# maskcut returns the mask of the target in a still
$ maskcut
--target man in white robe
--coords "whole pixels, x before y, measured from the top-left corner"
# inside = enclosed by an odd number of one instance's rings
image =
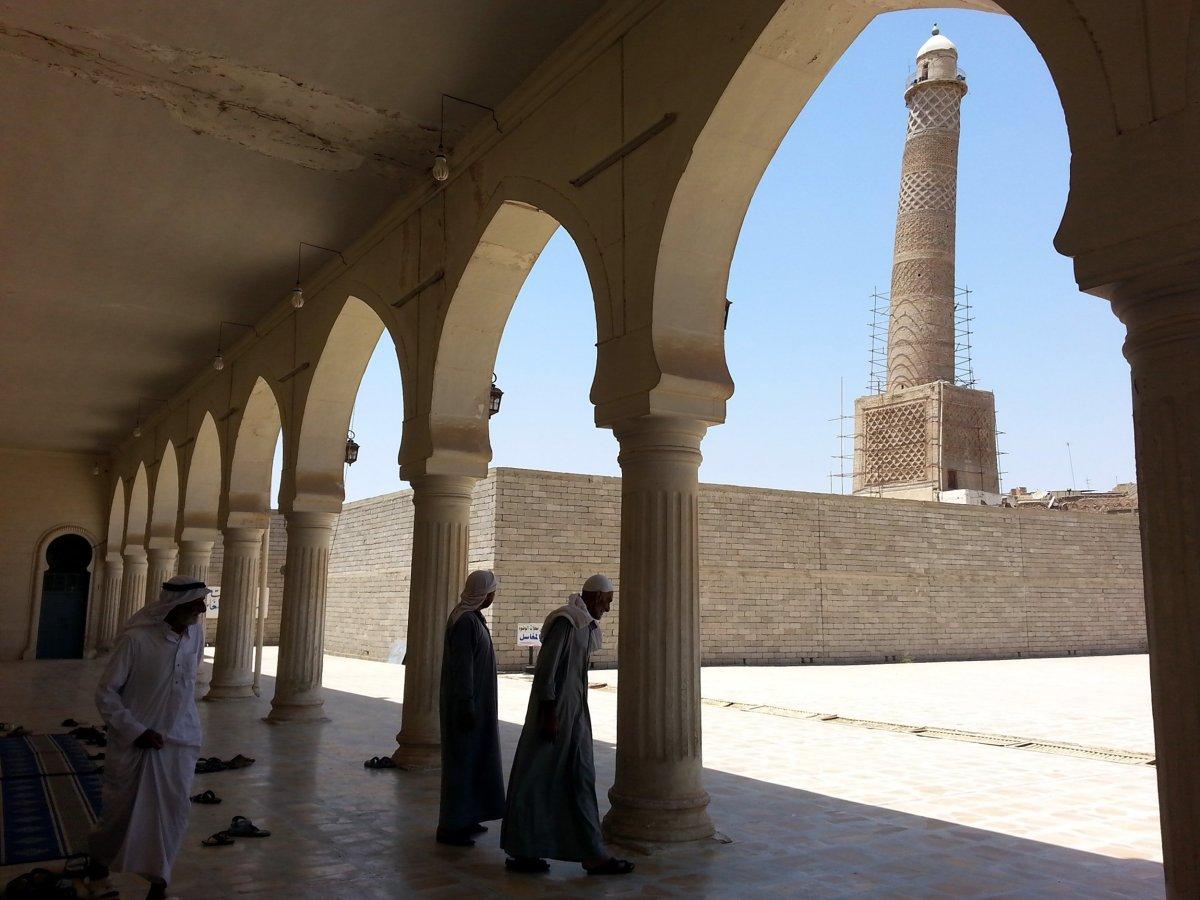
[[[140,874],[152,882],[146,900],[164,899],[173,864],[186,833],[190,809],[189,793],[203,737],[194,695],[196,675],[204,651],[203,630],[197,620],[204,614],[209,590],[203,583],[177,575],[164,584],[158,600],[130,617],[116,643],[95,693],[96,704],[108,728],[101,817],[90,839],[91,881],[107,879],[109,869]]]

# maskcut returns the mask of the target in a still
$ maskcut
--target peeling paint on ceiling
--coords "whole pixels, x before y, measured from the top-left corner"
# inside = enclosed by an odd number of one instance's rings
[[[384,178],[405,180],[428,165],[431,127],[416,123],[399,114],[376,109],[290,77],[191,49],[156,45],[128,35],[57,24],[36,29],[0,21],[0,54],[71,77],[85,79],[118,95],[159,102],[174,120],[198,134],[222,139],[261,154],[315,170],[346,172],[364,168]]]

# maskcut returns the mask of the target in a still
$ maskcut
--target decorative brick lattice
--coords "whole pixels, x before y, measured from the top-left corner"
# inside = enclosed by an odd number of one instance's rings
[[[928,171],[904,172],[901,182],[899,206],[899,213],[903,214],[917,210],[933,210],[953,212],[955,208],[956,184],[952,177],[948,178],[945,174]]]
[[[981,407],[949,402],[945,404],[943,426],[943,439],[947,453],[952,453],[959,457],[984,461],[995,460],[995,441],[994,424],[989,410]]]
[[[864,485],[876,485],[924,481],[927,476],[926,465],[926,421],[925,404],[919,401],[865,410],[862,423],[863,431],[862,477]]]
[[[957,85],[929,85],[916,90],[911,97],[909,107],[908,136],[924,131],[958,131],[960,127],[960,110],[962,91]]]

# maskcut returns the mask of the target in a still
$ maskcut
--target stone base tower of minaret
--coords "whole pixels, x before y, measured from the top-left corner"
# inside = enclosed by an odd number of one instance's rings
[[[910,78],[904,94],[909,113],[901,176],[890,299],[886,391],[856,400],[855,408],[854,494],[935,500],[945,491],[967,489],[995,493],[999,490],[995,437],[995,407],[993,394],[955,385],[955,235],[957,167],[961,102],[967,91],[966,74],[958,68],[958,48],[934,27],[932,36],[917,52],[915,74]]]

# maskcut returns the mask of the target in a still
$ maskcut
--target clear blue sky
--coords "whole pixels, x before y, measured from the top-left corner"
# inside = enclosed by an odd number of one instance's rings
[[[901,84],[934,19],[958,46],[971,91],[964,101],[958,201],[958,283],[972,288],[975,311],[974,367],[980,386],[996,393],[1005,486],[1066,487],[1071,481],[1066,444],[1071,442],[1077,486],[1101,489],[1134,477],[1128,370],[1120,352],[1123,331],[1104,301],[1077,292],[1069,262],[1051,247],[1066,200],[1069,154],[1062,110],[1043,60],[1013,20],[996,15],[956,11],[917,11],[881,15],[852,45],[794,124],[759,187],[745,221],[731,273],[728,359],[736,385],[726,424],[711,429],[703,444],[705,481],[827,492],[836,462],[839,379],[845,379],[845,412],[867,385],[869,293],[889,285],[900,162],[906,123]],[[612,433],[594,428],[588,395],[594,370],[595,327],[588,282],[574,244],[562,230],[549,243],[522,291],[503,338],[496,370],[505,395],[502,413],[492,420],[493,465],[619,475]],[[403,489],[395,468],[401,417],[399,376],[386,334],[363,380],[353,421],[363,453],[347,474],[347,500]]]

